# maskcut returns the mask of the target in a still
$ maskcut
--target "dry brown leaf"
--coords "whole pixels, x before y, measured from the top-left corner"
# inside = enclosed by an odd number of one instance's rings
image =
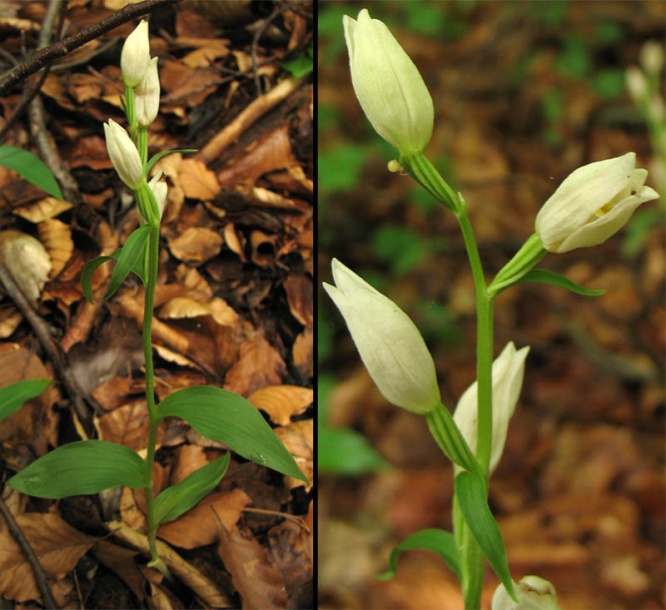
[[[261,409],[269,415],[271,421],[281,426],[286,426],[290,424],[292,416],[302,413],[306,408],[312,404],[313,398],[313,389],[290,385],[280,385],[264,387],[254,392],[248,397],[248,401],[253,404],[256,408]]]
[[[103,415],[98,422],[100,439],[124,445],[137,451],[145,448],[149,424],[147,408],[145,399],[141,398],[130,402],[123,406]]]
[[[197,39],[189,38],[185,40],[179,37],[179,44],[188,44],[199,47],[182,58],[183,63],[193,68],[206,67],[210,65],[212,61],[221,57],[226,57],[229,53],[229,41],[224,39],[204,38]]]
[[[312,324],[314,320],[313,305],[313,285],[312,278],[308,275],[304,274],[290,273],[284,284],[289,304],[290,311],[295,318],[305,326]]]
[[[280,354],[263,338],[255,338],[249,340],[241,345],[239,361],[227,372],[225,388],[243,396],[247,396],[258,389],[267,386],[280,385],[286,370],[286,366]]]
[[[225,242],[231,251],[238,255],[244,263],[247,259],[244,252],[243,244],[241,240],[242,239],[237,232],[233,223],[230,223],[224,226],[224,238]]]
[[[230,571],[232,578],[232,583],[241,596],[243,609],[248,610],[252,609],[261,610],[287,607],[287,597],[284,580],[280,571],[269,559],[267,549],[260,545],[256,539],[244,537],[236,526],[229,528],[221,528],[220,536],[219,553],[226,568]]]
[[[51,259],[52,267],[50,274],[50,278],[55,278],[62,271],[72,255],[74,249],[74,245],[71,234],[71,229],[69,225],[56,219],[48,219],[38,225],[38,229],[41,240],[45,247]]]
[[[221,188],[215,173],[209,170],[204,163],[196,159],[185,159],[180,164],[178,168],[178,182],[182,189],[185,196],[192,199],[206,200],[210,201],[220,192]]]
[[[37,556],[44,571],[58,580],[73,570],[81,557],[92,547],[96,539],[81,533],[70,526],[57,514],[28,513],[16,517],[17,522]],[[0,593],[3,597],[20,602],[40,599],[39,589],[36,584],[33,571],[17,544],[9,533],[7,526],[3,518],[0,522]]]
[[[210,494],[190,511],[173,521],[161,526],[158,530],[158,536],[171,544],[180,548],[192,549],[211,544],[218,540],[220,523],[226,528],[234,527],[240,518],[244,508],[253,500],[245,493],[238,488],[228,492],[215,492]]]
[[[309,490],[314,480],[314,463],[313,418],[293,423],[288,426],[275,428],[276,433],[296,462],[299,468],[308,478],[311,483],[310,486],[306,486]],[[296,487],[303,486],[303,481],[288,476],[286,479],[288,486],[292,489]]]
[[[292,348],[292,353],[294,365],[301,374],[303,378],[312,378],[314,374],[313,367],[314,363],[313,352],[313,326],[311,323],[304,331],[297,336]]]
[[[178,259],[186,262],[199,264],[209,260],[219,254],[223,243],[223,238],[216,232],[206,228],[196,227],[192,227],[187,229],[181,234],[172,239],[168,239],[169,247],[174,257]]]
[[[4,263],[13,278],[28,299],[35,305],[39,298],[46,282],[51,268],[51,261],[49,255],[43,245],[35,238],[27,234],[14,230],[0,231],[0,262]]]
[[[53,197],[47,197],[30,204],[22,206],[13,210],[13,213],[35,224],[57,216],[61,213],[72,208],[72,204],[66,201]]]
[[[139,600],[145,599],[145,592],[143,588],[145,579],[139,568],[135,560],[137,552],[114,544],[105,540],[99,540],[94,546],[92,551],[98,561],[110,569],[126,583]]]

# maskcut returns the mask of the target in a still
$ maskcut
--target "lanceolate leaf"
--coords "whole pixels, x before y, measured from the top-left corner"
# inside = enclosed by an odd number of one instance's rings
[[[46,165],[42,162],[40,158],[30,152],[14,146],[6,145],[8,146],[0,146],[0,165],[9,168],[49,194],[59,199],[63,199],[62,193],[53,175]]]
[[[122,445],[106,441],[96,440],[86,440],[63,445],[35,461],[7,482],[9,487],[25,494],[37,497],[58,499],[74,495],[93,494],[106,489],[125,485],[132,488],[145,487],[145,463],[137,453]]]
[[[426,415],[426,420],[431,433],[433,437],[444,453],[450,460],[467,470],[480,473],[479,464],[470,449],[465,439],[462,435],[451,414],[442,403],[438,407]]]
[[[143,258],[144,247],[149,236],[151,229],[150,225],[144,225],[135,230],[128,238],[120,251],[109,285],[103,299],[105,300],[111,297],[124,281],[128,274],[136,268]]]
[[[229,464],[231,453],[225,455],[197,470],[179,483],[168,488],[161,492],[156,499],[154,505],[156,522],[158,526],[165,522],[175,519],[192,508],[215,488],[225,474]]]
[[[528,282],[548,284],[566,289],[574,293],[584,296],[599,296],[604,294],[606,290],[600,290],[586,289],[575,282],[555,272],[539,269],[532,269],[522,276],[517,283],[524,283]]]
[[[255,407],[239,395],[215,386],[192,386],[173,393],[163,400],[158,406],[159,417],[175,416],[185,420],[198,432],[204,436],[225,443],[234,451],[245,458],[273,469],[279,472],[307,482],[307,478],[299,469],[291,455]]]
[[[118,289],[129,273],[134,272],[145,284],[143,258],[143,251],[151,227],[144,225],[131,234],[124,246],[109,256],[99,256],[86,262],[82,270],[81,283],[84,296],[90,303],[94,302],[92,281],[95,271],[104,263],[111,260],[117,261],[107,292],[102,299],[107,299]]]
[[[480,473],[462,472],[455,477],[455,496],[464,518],[479,546],[497,575],[513,598],[517,601],[509,569],[505,546],[498,526],[488,506],[484,479]]]
[[[16,411],[27,401],[40,395],[51,382],[48,380],[39,380],[35,379],[31,380],[20,381],[0,389],[0,420],[4,419]]]
[[[461,576],[460,572],[459,557],[458,551],[454,537],[450,532],[435,528],[431,528],[422,530],[411,535],[392,550],[389,560],[390,569],[386,572],[375,577],[380,580],[387,580],[394,577],[397,571],[398,558],[402,552],[410,550],[425,550],[437,553],[447,564],[460,580]]]

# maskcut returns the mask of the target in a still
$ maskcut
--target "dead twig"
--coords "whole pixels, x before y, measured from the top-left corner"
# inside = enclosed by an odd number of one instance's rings
[[[36,52],[27,59],[8,72],[0,78],[0,96],[4,95],[13,85],[44,67],[47,63],[64,56],[88,42],[113,29],[131,20],[151,12],[159,8],[180,2],[180,0],[144,0],[144,2],[129,5],[106,18],[98,22],[85,27],[81,31]]]
[[[296,90],[306,81],[308,77],[303,77],[299,79],[291,78],[285,79],[272,89],[252,102],[228,125],[224,129],[211,139],[209,143],[196,154],[195,158],[207,164],[217,158],[224,149],[234,141],[252,124],[259,118],[283,101]]]
[[[47,577],[35,553],[30,544],[3,498],[0,496],[0,511],[4,517],[11,535],[18,545],[33,571],[37,585],[41,594],[45,608],[50,609],[57,609],[58,607],[53,597],[47,582]]]

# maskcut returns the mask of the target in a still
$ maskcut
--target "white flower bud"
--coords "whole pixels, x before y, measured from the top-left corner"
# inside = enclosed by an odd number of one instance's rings
[[[520,582],[514,585],[520,601],[517,603],[510,597],[503,584],[498,586],[493,596],[491,606],[491,610],[560,610],[555,589],[552,583],[538,576],[532,575],[523,577]]]
[[[366,8],[359,12],[358,21],[347,16],[343,17],[344,32],[350,58],[350,68],[354,90],[364,112],[377,133],[406,156],[422,152],[431,139],[434,119],[434,110],[431,97],[419,71],[382,21],[371,18]]]
[[[585,165],[571,173],[543,206],[536,217],[535,229],[547,251],[561,253],[577,248],[593,246],[604,242],[624,225],[638,206],[645,202],[659,197],[658,193],[644,184],[648,173],[646,169],[635,169],[635,153],[631,152],[622,156]]]
[[[104,124],[105,135],[108,153],[116,171],[124,183],[132,190],[137,190],[145,181],[141,159],[137,148],[127,132],[119,125],[110,119],[108,124]]]
[[[148,21],[142,20],[132,33],[129,35],[124,44],[121,53],[121,69],[125,85],[129,87],[136,87],[140,83],[144,76],[150,60]]]
[[[164,173],[161,169],[149,182],[148,184],[155,198],[159,211],[160,218],[162,217],[165,206],[167,202],[168,187],[165,181],[161,179]]]
[[[324,282],[323,286],[342,314],[367,370],[382,394],[389,402],[418,414],[426,414],[436,408],[441,401],[434,363],[421,335],[411,319],[392,301],[375,289],[336,259],[331,263],[336,287]]]
[[[489,467],[489,474],[493,473],[503,453],[510,420],[514,412],[521,390],[524,374],[525,360],[530,348],[524,347],[517,351],[513,342],[509,342],[501,353],[495,360],[492,367],[492,395],[493,401],[492,444]],[[458,403],[453,416],[454,420],[473,453],[476,453],[478,425],[478,391],[476,381],[463,394]]]
[[[660,75],[664,67],[664,46],[663,41],[651,40],[646,42],[645,42],[640,51],[640,62],[642,66],[648,74],[657,76]]]
[[[140,127],[147,127],[156,119],[159,109],[160,85],[158,73],[158,58],[151,58],[143,78],[135,90],[135,105],[137,122]]]

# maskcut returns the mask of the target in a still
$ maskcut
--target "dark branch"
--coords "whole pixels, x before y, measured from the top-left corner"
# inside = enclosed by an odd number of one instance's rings
[[[84,28],[80,31],[50,46],[35,52],[26,60],[12,69],[0,78],[0,96],[4,95],[14,84],[39,70],[53,60],[64,56],[88,42],[113,29],[135,18],[142,16],[159,8],[180,2],[180,0],[146,0],[142,2],[129,5],[106,18]]]

